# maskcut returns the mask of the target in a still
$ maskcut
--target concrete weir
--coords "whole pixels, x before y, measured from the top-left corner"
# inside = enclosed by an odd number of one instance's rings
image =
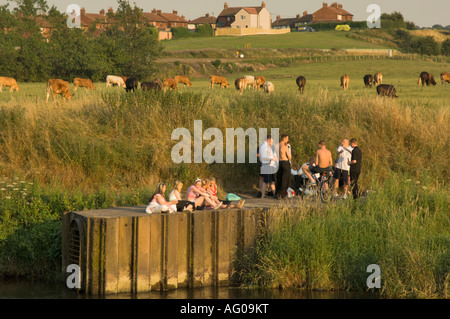
[[[236,275],[239,270],[238,262],[244,254],[249,254],[255,248],[255,243],[263,234],[275,216],[275,212],[268,209],[267,205],[246,205],[246,209],[229,209],[197,211],[193,213],[155,214],[145,214],[145,206],[126,207],[66,213],[63,217],[62,265],[63,279],[73,274],[67,271],[67,267],[72,264],[79,265],[80,292],[95,295],[147,292],[190,287],[199,287],[232,284],[236,282]]]

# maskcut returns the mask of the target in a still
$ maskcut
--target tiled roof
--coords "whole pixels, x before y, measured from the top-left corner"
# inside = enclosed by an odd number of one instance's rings
[[[248,13],[253,14],[257,14],[264,8],[262,7],[227,7],[229,8],[225,8],[219,15],[220,16],[232,16],[236,15],[239,11],[243,9],[247,11]]]
[[[194,24],[215,24],[218,18],[210,16],[209,17],[205,16],[192,20],[190,20],[189,23]]]

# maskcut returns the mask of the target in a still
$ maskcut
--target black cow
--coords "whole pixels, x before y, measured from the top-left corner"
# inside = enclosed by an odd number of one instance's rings
[[[363,79],[364,79],[364,83],[366,88],[369,86],[371,88],[373,84],[374,80],[374,79],[373,75],[368,74],[370,75],[365,75]]]
[[[136,90],[138,86],[138,82],[136,78],[132,77],[133,78],[127,78],[125,82],[126,88],[125,87],[126,91],[127,92],[131,91],[135,92],[135,88]]]
[[[299,88],[299,92],[300,90],[302,94],[303,94],[306,84],[306,78],[303,76],[299,76],[296,80],[296,82]]]
[[[425,71],[421,73],[419,77],[418,84],[419,86],[421,83],[422,87],[426,84],[428,87],[431,83],[434,87],[437,84],[435,80],[433,75]]]
[[[152,90],[152,89],[154,90],[161,91],[163,87],[163,86],[162,82],[158,79],[156,79],[150,82],[142,82],[141,85],[141,89],[145,91]]]
[[[377,91],[378,95],[383,97],[385,96],[394,98],[398,98],[398,96],[396,94],[396,90],[394,86],[392,85],[384,84],[380,84],[382,85],[377,86]]]

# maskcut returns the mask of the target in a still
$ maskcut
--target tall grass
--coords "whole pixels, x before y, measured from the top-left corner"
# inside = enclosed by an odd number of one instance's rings
[[[439,188],[432,190],[428,186],[395,175],[377,187],[366,200],[318,207],[299,207],[295,211],[287,210],[257,246],[255,254],[242,261],[241,280],[248,286],[338,290],[368,291],[366,281],[370,273],[366,272],[368,265],[379,264],[381,271],[381,289],[375,292],[383,297],[396,298],[448,298],[450,279],[450,217],[448,213],[449,194],[447,190]]]

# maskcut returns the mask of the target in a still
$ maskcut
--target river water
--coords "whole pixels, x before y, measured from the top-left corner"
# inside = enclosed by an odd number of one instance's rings
[[[341,292],[327,291],[309,291],[285,289],[286,290],[274,289],[245,289],[233,287],[210,287],[190,289],[183,289],[161,292],[153,292],[133,294],[127,293],[103,296],[90,296],[77,293],[69,289],[62,283],[50,283],[41,281],[19,280],[2,280],[0,283],[0,299],[10,298],[31,299],[133,299],[367,299],[380,298],[376,294],[368,293]]]

